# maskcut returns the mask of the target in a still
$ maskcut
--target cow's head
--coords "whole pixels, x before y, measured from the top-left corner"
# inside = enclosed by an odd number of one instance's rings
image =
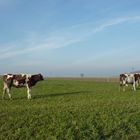
[[[136,73],[135,75],[134,73],[135,81],[140,80],[140,74],[138,73]]]
[[[120,85],[122,86],[126,84],[127,80],[127,75],[125,74],[120,74]]]
[[[39,74],[39,78],[41,80],[39,81],[44,80],[43,75],[41,74]]]

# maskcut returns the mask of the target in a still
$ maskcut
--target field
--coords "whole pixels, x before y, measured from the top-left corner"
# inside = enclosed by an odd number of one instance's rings
[[[4,100],[0,100],[0,140],[67,140],[140,140],[140,88],[135,93],[129,86],[126,92],[119,92],[119,86],[118,82],[107,80],[108,81],[101,80],[101,81],[89,79],[71,79],[53,79],[47,79],[44,81],[37,84],[32,90],[32,100],[27,100],[26,89],[24,88],[19,89],[13,88],[12,93],[13,100],[9,100],[8,97]],[[2,83],[0,83],[1,94],[2,92]]]

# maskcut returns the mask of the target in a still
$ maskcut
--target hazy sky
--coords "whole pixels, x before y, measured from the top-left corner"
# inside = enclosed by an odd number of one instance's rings
[[[80,73],[84,73],[87,76],[114,76],[124,72],[129,72],[133,70],[140,70],[140,0],[0,0],[0,74],[7,73],[41,73],[48,76],[80,76]]]

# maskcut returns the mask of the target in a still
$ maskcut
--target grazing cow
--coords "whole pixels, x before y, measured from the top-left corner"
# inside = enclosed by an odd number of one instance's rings
[[[10,91],[11,87],[21,88],[22,87],[26,87],[27,89],[27,98],[30,99],[31,99],[31,90],[32,86],[33,86],[39,81],[44,80],[42,75],[40,74],[30,75],[32,74],[7,74],[3,75],[3,92],[2,99],[4,99],[4,96],[6,92],[11,100],[11,95]]]
[[[125,91],[125,87],[129,86],[128,85],[128,84],[132,84],[133,90],[136,91],[136,86],[139,82],[140,78],[140,75],[138,74],[128,74],[124,73],[126,74],[120,74],[120,88],[122,86],[123,87],[123,91]]]

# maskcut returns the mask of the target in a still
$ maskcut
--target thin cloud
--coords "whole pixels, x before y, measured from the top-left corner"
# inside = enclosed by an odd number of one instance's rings
[[[0,60],[8,58],[11,58],[19,55],[28,54],[36,52],[40,53],[45,51],[49,51],[49,50],[61,48],[75,43],[80,41],[82,40],[80,40],[76,38],[77,39],[65,38],[67,37],[59,39],[61,38],[59,37],[46,39],[42,40],[40,36],[40,40],[37,41],[35,40],[27,43],[23,42],[21,43],[25,44],[23,43],[27,44],[25,46],[27,47],[24,47],[24,45],[20,45],[20,43],[14,44],[15,43],[11,44],[3,45],[5,46],[4,48],[0,50],[1,56],[0,55]],[[40,41],[41,39],[42,41],[42,42]]]
[[[29,53],[29,54],[35,52],[40,52],[48,51],[53,49],[57,49],[61,48],[66,47],[73,44],[78,43],[85,41],[89,37],[110,27],[127,22],[132,21],[140,21],[140,16],[134,16],[130,17],[124,17],[120,18],[112,19],[107,22],[104,23],[99,26],[95,27],[94,28],[90,22],[90,27],[85,26],[86,24],[80,25],[79,26],[81,27],[76,26],[74,27],[77,27],[72,30],[71,30],[73,27],[68,28],[62,32],[58,30],[56,34],[52,34],[50,37],[46,38],[46,36],[40,36],[42,35],[36,37],[28,35],[28,37],[23,40],[18,42],[14,42],[6,45],[6,43],[3,48],[1,44],[1,48],[0,53],[1,53],[0,60],[8,58],[7,59],[21,55]],[[87,32],[86,30],[87,28]]]
[[[112,26],[113,26],[129,21],[133,21],[140,20],[140,16],[134,16],[130,17],[123,17],[115,19],[113,19],[108,22],[103,24],[98,27],[96,27],[93,31],[93,33],[101,32],[103,30]]]

